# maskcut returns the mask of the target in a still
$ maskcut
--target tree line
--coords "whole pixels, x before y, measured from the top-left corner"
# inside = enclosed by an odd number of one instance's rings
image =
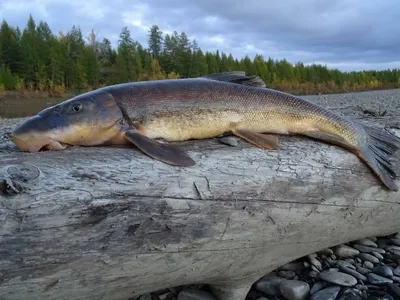
[[[317,64],[305,65],[300,62],[292,64],[285,60],[266,59],[261,55],[257,55],[252,59],[247,55],[240,59],[235,58],[230,54],[218,51],[213,52],[201,50],[196,40],[190,40],[185,32],[164,34],[156,24],[149,29],[147,47],[134,40],[129,29],[124,26],[120,33],[117,47],[113,48],[109,39],[104,38],[100,41],[93,30],[85,38],[79,26],[74,26],[67,32],[54,33],[46,22],[42,21],[37,22],[30,16],[24,29],[11,26],[3,19],[0,29],[0,91],[6,90],[39,91],[61,95],[67,91],[85,91],[107,85],[132,81],[160,79],[197,77],[217,72],[239,70],[260,76],[264,80],[268,87],[298,94],[343,92],[390,88],[398,88],[400,84],[400,69],[343,72],[337,69],[330,69],[326,66]]]

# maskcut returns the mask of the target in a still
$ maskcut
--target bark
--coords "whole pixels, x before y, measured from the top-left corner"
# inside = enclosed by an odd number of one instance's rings
[[[264,151],[241,141],[236,148],[219,143],[216,139],[204,141],[191,141],[180,145],[198,162],[196,166],[188,168],[173,167],[151,159],[132,147],[107,147],[75,148],[60,152],[20,153],[8,139],[7,134],[20,120],[0,120],[0,130],[5,133],[0,142],[0,299],[14,300],[27,299],[87,300],[100,299],[126,300],[141,294],[173,286],[196,283],[210,284],[220,299],[241,299],[251,285],[265,274],[286,263],[315,251],[360,238],[389,234],[400,230],[400,193],[387,191],[369,169],[353,154],[339,147],[300,137],[281,137],[278,151]],[[398,114],[393,103],[388,104],[389,112],[382,117],[373,117],[354,106],[337,106],[340,101],[332,105],[333,96],[312,98],[317,102],[357,118],[368,116],[364,121],[380,126],[389,124],[393,128],[397,127]],[[380,105],[385,102],[376,98],[371,105]],[[361,92],[360,105],[366,104]]]

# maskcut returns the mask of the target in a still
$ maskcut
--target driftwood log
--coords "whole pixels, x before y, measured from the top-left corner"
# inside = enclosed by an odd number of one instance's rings
[[[80,300],[127,300],[141,294],[173,286],[196,283],[210,284],[219,299],[243,300],[252,284],[265,274],[286,263],[315,251],[360,238],[390,234],[400,230],[400,192],[388,192],[365,165],[354,155],[341,148],[300,137],[281,137],[279,151],[264,151],[239,140],[238,147],[230,147],[215,140],[186,142],[181,145],[197,162],[196,167],[178,168],[155,161],[133,148],[115,147],[74,148],[59,152],[20,153],[8,139],[7,134],[20,120],[0,120],[1,139],[0,144],[0,299],[13,300],[29,299]],[[399,136],[399,91],[309,97],[313,101],[354,118],[382,127],[387,126]]]

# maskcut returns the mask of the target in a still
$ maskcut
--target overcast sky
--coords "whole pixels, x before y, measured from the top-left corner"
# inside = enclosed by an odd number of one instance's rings
[[[86,36],[93,27],[100,37],[106,37],[115,43],[123,26],[128,26],[134,39],[147,46],[147,33],[150,26],[156,23],[164,33],[185,31],[191,39],[195,37],[202,49],[213,50],[219,49],[240,58],[247,54],[252,57],[258,53],[276,59],[285,58],[291,62],[320,63],[343,70],[400,68],[400,0],[287,0],[283,1],[269,0],[107,0],[51,0],[0,0],[0,18],[6,20],[10,25],[24,27],[30,13],[37,20],[47,21],[53,32],[66,31],[74,25],[79,25]]]

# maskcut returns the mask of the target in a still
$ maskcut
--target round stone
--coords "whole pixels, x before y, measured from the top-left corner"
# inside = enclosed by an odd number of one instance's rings
[[[393,283],[393,281],[392,280],[378,275],[374,273],[371,273],[367,274],[368,281],[372,284],[377,285],[381,285],[389,283]]]
[[[309,284],[305,282],[296,280],[289,280],[281,282],[280,286],[280,290],[281,294],[285,299],[290,300],[305,300],[309,296],[310,288]]]
[[[310,300],[335,300],[341,289],[339,286],[332,286],[328,287],[319,291],[312,295]]]
[[[338,271],[334,272],[330,271],[322,271],[319,275],[320,278],[328,282],[342,286],[353,286],[357,284],[357,280],[354,276]]]
[[[356,249],[345,245],[339,245],[335,250],[335,254],[338,256],[342,258],[352,257],[357,255],[360,253],[359,250]]]

